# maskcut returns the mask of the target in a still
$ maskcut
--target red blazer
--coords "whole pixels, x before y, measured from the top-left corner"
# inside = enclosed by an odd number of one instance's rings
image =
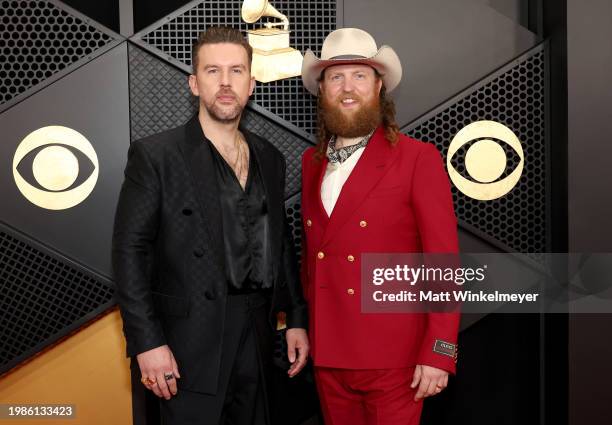
[[[381,127],[376,130],[344,186],[329,218],[321,202],[321,185],[328,161],[324,158],[318,162],[313,159],[314,148],[307,149],[302,158],[302,216],[304,232],[302,256],[302,279],[304,292],[309,306],[309,330],[312,356],[316,366],[353,369],[372,369],[409,367],[418,364],[430,365],[454,373],[456,359],[433,351],[436,339],[456,344],[460,317],[457,313],[361,314],[360,253],[413,252],[454,253],[458,251],[457,226],[449,183],[440,155],[434,146],[402,135],[394,148],[390,146]]]

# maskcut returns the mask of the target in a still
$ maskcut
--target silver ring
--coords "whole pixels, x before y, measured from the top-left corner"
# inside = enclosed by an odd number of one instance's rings
[[[174,379],[174,374],[171,372],[167,373],[165,373],[164,376],[165,380],[168,381]]]

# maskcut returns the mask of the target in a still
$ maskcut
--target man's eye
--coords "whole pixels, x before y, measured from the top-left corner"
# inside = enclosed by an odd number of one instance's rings
[[[208,70],[209,75],[210,74],[213,74],[217,72],[217,69],[212,68]]]
[[[365,77],[365,75],[363,74],[357,74],[356,77],[358,79],[364,79]]]
[[[341,77],[338,75],[333,75],[331,78],[332,81],[339,81]]]
[[[243,71],[239,68],[235,68],[233,71],[235,72],[233,73],[241,74],[242,72]]]

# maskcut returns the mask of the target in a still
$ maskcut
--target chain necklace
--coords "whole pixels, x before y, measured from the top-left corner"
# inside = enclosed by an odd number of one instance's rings
[[[246,141],[243,141],[244,137],[238,129],[237,129],[233,144],[236,154],[235,159],[231,161],[227,151],[220,147],[216,149],[223,158],[227,164],[232,170],[243,189],[246,187],[246,176],[244,175],[248,170],[248,157],[249,159],[248,151],[244,152],[247,146]]]

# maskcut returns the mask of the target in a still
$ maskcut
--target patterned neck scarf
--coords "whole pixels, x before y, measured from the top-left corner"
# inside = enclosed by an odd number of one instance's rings
[[[328,159],[330,163],[336,164],[340,164],[347,160],[354,152],[361,148],[366,146],[374,131],[374,130],[367,135],[357,143],[352,145],[336,149],[335,146],[337,139],[335,135],[329,140],[326,154]]]

